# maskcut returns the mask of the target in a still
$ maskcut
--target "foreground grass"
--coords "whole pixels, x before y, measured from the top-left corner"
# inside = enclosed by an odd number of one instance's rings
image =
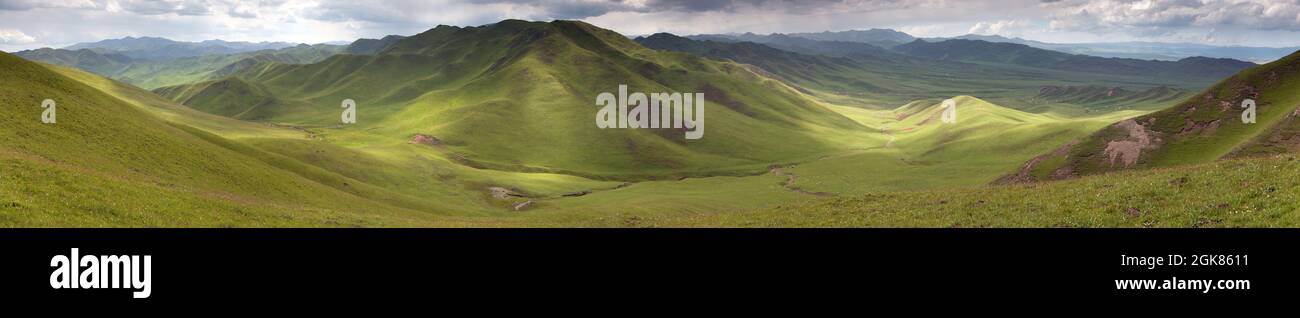
[[[1279,157],[1223,161],[1193,166],[1108,174],[1074,180],[1023,185],[941,190],[869,193],[781,207],[735,212],[682,215],[636,215],[636,226],[670,227],[1294,227],[1300,224],[1300,214],[1295,213],[1300,204],[1300,163],[1293,155]],[[584,224],[594,226],[628,226],[617,222]]]

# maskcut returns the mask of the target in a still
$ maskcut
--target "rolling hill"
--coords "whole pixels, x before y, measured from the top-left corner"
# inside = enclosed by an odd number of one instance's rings
[[[1297,149],[1295,136],[1297,108],[1300,104],[1300,52],[1277,61],[1243,71],[1169,109],[1117,123],[1088,137],[1027,162],[1018,173],[1006,177],[1006,182],[1061,179],[1126,169],[1164,167],[1183,164],[1204,163],[1218,159],[1284,153]],[[1257,123],[1243,123],[1241,106],[1246,98],[1257,102]]]
[[[214,227],[237,226],[397,226],[430,223],[429,214],[439,210],[452,214],[457,208],[432,204],[387,204],[366,197],[391,199],[398,196],[351,179],[317,169],[191,127],[164,120],[136,104],[118,96],[149,97],[120,90],[113,95],[81,81],[94,76],[82,73],[77,80],[41,65],[1,52],[0,103],[8,116],[0,117],[0,171],[0,222],[8,226],[197,226]],[[55,100],[57,123],[44,124],[41,120],[43,99]],[[81,73],[67,68],[69,74]]]
[[[795,162],[854,145],[861,125],[813,101],[795,89],[750,66],[701,58],[693,55],[650,50],[618,34],[580,22],[558,21],[547,23],[510,20],[478,27],[441,26],[397,41],[378,55],[336,55],[314,64],[259,63],[232,74],[233,80],[166,87],[156,90],[197,109],[217,110],[253,93],[291,105],[309,105],[258,110],[262,121],[310,127],[337,127],[340,100],[353,99],[358,103],[358,127],[324,137],[403,143],[418,135],[436,137],[460,163],[477,167],[516,171],[556,172],[605,179],[637,179],[759,172],[774,162]],[[595,97],[602,92],[616,92],[620,83],[628,85],[631,91],[703,93],[707,102],[706,138],[686,141],[681,130],[645,129],[599,129],[592,123],[596,112]],[[227,94],[213,89],[236,90]]]

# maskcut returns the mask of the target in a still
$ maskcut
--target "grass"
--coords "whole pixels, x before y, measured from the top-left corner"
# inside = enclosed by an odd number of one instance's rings
[[[1137,163],[1130,167],[1110,164],[1104,152],[1110,142],[1126,140],[1129,136],[1125,130],[1113,126],[1099,131],[1083,140],[1068,153],[1068,158],[1051,160],[1057,167],[1043,167],[1044,170],[1069,170],[1075,175],[1097,174],[1121,169],[1140,168],[1155,168],[1204,163],[1221,159],[1275,154],[1288,151],[1296,143],[1287,141],[1294,113],[1300,105],[1300,81],[1293,80],[1300,75],[1300,53],[1273,62],[1249,69],[1226,79],[1203,92],[1167,109],[1134,118],[1156,140],[1155,147],[1142,150]],[[1258,122],[1253,124],[1242,123],[1240,104],[1247,98],[1258,100]]]
[[[430,212],[412,210],[380,203],[309,180],[213,142],[220,137],[196,135],[180,127],[176,127],[117,98],[41,66],[7,54],[0,54],[6,72],[0,75],[5,85],[0,86],[0,102],[11,116],[0,117],[0,158],[5,162],[3,192],[9,202],[0,205],[0,213],[8,226],[400,226],[429,216]],[[45,98],[54,98],[58,105],[58,124],[43,124],[38,120],[42,108],[36,106]]]
[[[762,173],[773,162],[799,162],[860,145],[858,140],[870,138],[857,123],[822,106],[786,84],[760,76],[749,66],[703,59],[692,55],[648,50],[617,34],[578,22],[537,23],[509,21],[489,26],[430,31],[398,42],[389,53],[373,56],[337,55],[319,63],[302,65],[268,64],[248,68],[229,79],[158,90],[191,108],[238,117],[253,113],[258,121],[316,128],[322,137],[341,145],[391,144],[408,141],[415,133],[433,136],[443,141],[449,155],[473,166],[504,171],[565,174],[600,180],[632,181]],[[619,84],[627,84],[631,91],[706,93],[706,139],[685,140],[682,131],[663,129],[597,129],[594,124],[597,94],[616,91]],[[338,121],[339,102],[349,98],[358,102],[358,125],[333,130]],[[266,103],[265,95],[273,95],[274,102]],[[249,112],[248,105],[261,109]]]
[[[508,21],[478,28],[437,28],[394,45],[389,54],[370,56],[338,55],[315,64],[295,65],[258,62],[225,79],[158,90],[193,105],[183,106],[145,90],[70,68],[35,64],[1,53],[0,102],[13,115],[0,120],[0,226],[364,227],[767,226],[925,226],[929,227],[1066,226],[1291,226],[1300,165],[1288,157],[1221,162],[1185,167],[1102,175],[1071,181],[1014,186],[987,186],[1034,157],[1157,106],[1142,104],[1134,110],[1081,112],[1065,103],[1046,104],[1032,112],[967,95],[931,95],[891,108],[852,107],[835,101],[846,96],[801,90],[747,65],[646,49],[614,33],[581,23]],[[599,130],[593,124],[595,93],[615,88],[621,82],[636,90],[705,92],[708,101],[706,139],[687,142],[679,131]],[[358,100],[359,124],[336,124],[341,98]],[[55,98],[59,104],[59,124],[43,125],[38,122],[42,98]],[[939,123],[940,99],[956,96],[959,120],[954,124]],[[488,188],[506,188],[513,196],[495,199]],[[1015,99],[1010,91],[993,90],[992,99]],[[437,142],[413,143],[415,134],[432,136]],[[273,96],[277,103],[261,104],[257,95]],[[246,120],[250,104],[263,108]],[[1261,123],[1280,122],[1261,113]],[[1066,164],[1052,158],[1046,166]]]
[[[777,208],[681,216],[637,216],[637,226],[671,227],[714,226],[733,227],[1252,227],[1294,227],[1300,224],[1300,215],[1294,213],[1300,206],[1300,163],[1292,156],[1222,161],[1199,165],[1118,173],[1030,185],[971,187],[937,190],[869,193]],[[587,225],[604,226],[620,226],[616,221]]]

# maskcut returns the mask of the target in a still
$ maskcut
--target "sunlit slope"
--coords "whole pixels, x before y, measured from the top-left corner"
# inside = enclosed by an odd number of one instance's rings
[[[1300,161],[1291,156],[1230,160],[1162,169],[1127,171],[1063,181],[1033,184],[898,192],[876,192],[771,208],[694,213],[685,215],[645,213],[614,218],[581,220],[573,223],[589,226],[684,227],[932,227],[936,228],[1035,227],[1069,228],[1074,227],[1165,227],[1188,228],[1243,227],[1300,227],[1300,167]]]
[[[1300,53],[1241,72],[1174,107],[1113,125],[1088,137],[1025,164],[1025,170],[1035,172],[1016,176],[1017,181],[1059,179],[1125,169],[1161,167],[1183,164],[1202,163],[1222,158],[1288,152],[1296,149],[1297,108],[1300,104]],[[1242,123],[1243,101],[1248,99],[1256,101],[1257,120],[1252,124]]]
[[[788,170],[799,175],[801,188],[811,191],[845,194],[859,192],[913,190],[978,186],[987,184],[1018,168],[1020,163],[1122,119],[1143,114],[1137,111],[1114,112],[1099,116],[1073,117],[1050,114],[1032,114],[1004,107],[970,96],[952,97],[956,105],[956,122],[946,123],[942,122],[943,102],[918,101],[888,111],[868,111],[850,108],[836,108],[850,116],[879,130],[880,141],[865,149],[799,165]]]
[[[618,34],[580,22],[558,21],[547,23],[509,20],[494,24],[467,28],[441,26],[401,40],[374,56],[338,55],[316,64],[298,65],[267,63],[252,66],[234,75],[283,103],[305,107],[272,107],[256,119],[271,122],[324,127],[337,126],[341,100],[352,99],[358,103],[358,124],[324,132],[339,143],[401,143],[418,134],[436,137],[460,162],[471,166],[513,171],[555,172],[606,179],[641,179],[760,172],[772,163],[804,161],[829,152],[859,146],[869,132],[857,123],[813,101],[796,90],[745,65],[714,61],[686,54],[649,50]],[[597,129],[595,97],[604,92],[616,93],[620,84],[628,85],[632,92],[703,93],[706,101],[704,139],[686,140],[681,129]],[[185,104],[198,109],[224,109],[221,105],[238,104],[240,94],[203,93],[218,98],[191,100]],[[159,91],[196,91],[194,87],[174,87]],[[193,94],[167,94],[180,100]]]
[[[429,205],[424,213],[363,198],[358,194],[379,190],[360,185],[355,190],[341,190],[264,163],[269,160],[286,158],[262,152],[202,131],[168,123],[117,98],[31,62],[6,54],[0,54],[0,103],[6,110],[0,121],[0,180],[0,224],[11,226],[395,226],[428,224],[437,209]],[[43,99],[54,99],[57,111],[54,125],[40,122]],[[337,178],[339,185],[350,181]]]
[[[619,182],[604,182],[563,175],[539,173],[519,173],[477,169],[459,164],[441,148],[423,144],[413,144],[405,140],[393,140],[343,147],[321,137],[321,129],[294,128],[239,120],[205,113],[180,105],[138,88],[68,67],[46,66],[61,74],[107,93],[144,111],[176,124],[193,127],[234,141],[221,144],[236,150],[249,153],[273,166],[344,191],[353,192],[370,199],[423,210],[474,212],[509,211],[511,206],[534,198],[558,196],[569,193],[616,187]],[[498,200],[487,196],[491,187],[507,188],[526,197]]]

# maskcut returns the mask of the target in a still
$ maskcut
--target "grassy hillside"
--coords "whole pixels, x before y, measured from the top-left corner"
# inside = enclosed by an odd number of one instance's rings
[[[954,97],[958,114],[956,123],[943,123],[940,118],[942,103],[914,102],[889,111],[867,111],[844,109],[845,112],[857,112],[856,118],[878,129],[882,143],[864,150],[800,165],[787,170],[800,176],[802,189],[818,192],[845,193],[931,189],[949,187],[976,186],[992,182],[999,176],[1017,168],[1018,163],[1087,135],[1113,122],[1142,114],[1137,111],[1125,111],[1085,117],[1065,117],[1049,114],[1034,114],[1007,108],[970,96]]]
[[[1249,70],[1196,97],[1153,77],[1090,73],[1010,64],[906,57],[839,57],[798,53],[753,43],[706,42],[661,35],[634,40],[584,23],[563,21],[545,23],[508,20],[478,27],[438,27],[411,37],[359,42],[367,54],[333,54],[309,64],[263,56],[243,59],[195,80],[150,91],[68,67],[39,64],[0,53],[0,102],[13,115],[0,121],[0,226],[993,226],[1294,226],[1294,178],[1300,168],[1286,156],[1164,168],[1176,159],[1253,157],[1293,152],[1300,139],[1293,60]],[[705,93],[705,138],[687,141],[681,129],[599,129],[594,125],[596,94],[616,91],[620,83],[634,91]],[[1055,179],[1103,157],[1109,140],[1136,142],[1137,133],[1158,147],[1144,148],[1134,167],[1159,167],[1051,183],[993,186],[989,183]],[[1236,127],[1228,123],[1239,110],[1218,108],[1219,102],[1244,96],[1260,99],[1259,125]],[[58,100],[60,122],[49,126],[38,122],[43,98]],[[342,99],[358,101],[358,124],[339,124]],[[956,102],[957,122],[941,121],[947,97]],[[1278,173],[1252,180],[1251,173]],[[1122,132],[1126,138],[1099,141]],[[1092,157],[1074,154],[1092,148]]]
[[[319,130],[243,121],[201,112],[172,102],[136,87],[70,68],[57,66],[46,66],[55,72],[111,95],[134,107],[159,117],[173,124],[196,128],[204,136],[214,135],[229,140],[220,143],[240,152],[246,153],[275,167],[331,187],[355,193],[369,199],[399,206],[407,206],[434,214],[451,211],[470,214],[509,213],[514,205],[533,199],[559,197],[563,194],[618,187],[621,183],[590,180],[572,176],[540,173],[522,173],[477,169],[458,163],[443,148],[431,143],[411,143],[406,140],[341,146],[321,136]],[[499,199],[490,196],[490,188],[508,189],[522,196]],[[442,224],[447,221],[435,218],[414,225]]]
[[[1011,177],[1017,181],[1060,179],[1124,169],[1163,167],[1182,164],[1202,163],[1227,157],[1238,157],[1286,152],[1295,148],[1292,138],[1300,95],[1300,53],[1241,72],[1174,107],[1113,125],[1088,137],[1026,163],[1018,176]],[[1245,124],[1241,119],[1243,110],[1240,106],[1245,99],[1257,100],[1257,123]]]
[[[859,124],[811,100],[797,90],[746,65],[704,59],[692,55],[649,50],[616,33],[579,22],[561,21],[546,23],[509,20],[494,24],[467,28],[443,26],[398,41],[377,56],[339,55],[314,64],[259,63],[234,75],[249,86],[227,81],[232,93],[213,92],[211,82],[159,90],[195,109],[237,112],[222,105],[248,104],[241,98],[266,95],[296,109],[259,111],[261,121],[320,128],[323,137],[345,144],[388,144],[409,142],[416,134],[435,137],[454,160],[470,166],[512,171],[553,172],[602,179],[634,180],[691,176],[758,173],[774,162],[798,162],[857,145],[865,130]],[[679,129],[598,129],[595,125],[595,97],[602,92],[617,92],[618,84],[627,84],[630,91],[704,93],[706,101],[705,138],[687,141]],[[340,101],[351,98],[359,104],[359,124],[337,129]],[[170,92],[203,92],[199,94],[174,94]]]
[[[305,109],[299,105],[295,105],[279,100],[257,84],[247,82],[236,77],[229,77],[224,79],[200,82],[193,84],[160,88],[153,91],[159,95],[189,106],[193,109],[211,114],[243,120],[259,120],[269,118],[281,113],[291,113]]]
[[[1300,204],[1300,162],[1292,156],[1277,157],[1221,161],[1197,165],[1139,171],[1130,171],[1063,181],[1025,185],[957,188],[940,190],[876,192],[817,201],[784,205],[778,208],[698,213],[686,215],[650,214],[625,215],[621,218],[587,220],[577,225],[590,226],[674,227],[948,227],[978,228],[989,227],[1168,227],[1191,228],[1240,227],[1300,227]]]
[[[0,163],[4,166],[0,191],[0,224],[11,226],[397,226],[430,223],[429,213],[382,203],[361,197],[371,190],[361,184],[349,189],[346,178],[338,178],[333,186],[309,179],[264,162],[284,159],[202,131],[169,123],[105,92],[15,56],[0,53],[0,65],[7,71],[0,75],[0,103],[11,116],[0,117]],[[48,98],[56,101],[57,124],[41,124],[41,101]],[[425,206],[420,210],[435,211],[439,207]]]
[[[826,107],[875,131],[863,139],[865,147],[760,175],[638,182],[630,184],[584,181],[576,177],[470,169],[441,159],[437,144],[349,144],[345,138],[324,141],[275,132],[296,130],[249,123],[217,134],[167,122],[206,121],[206,114],[147,98],[147,92],[67,68],[50,69],[2,54],[0,61],[9,71],[0,95],[6,105],[33,105],[9,111],[21,115],[0,119],[0,128],[10,132],[0,142],[0,164],[6,165],[0,186],[0,224],[11,226],[758,226],[932,226],[936,227],[1037,226],[1197,226],[1294,226],[1293,212],[1300,165],[1288,157],[1220,162],[1208,165],[1125,173],[1043,184],[984,187],[1010,159],[1027,158],[1039,150],[1124,117],[1068,118],[1021,112],[970,97],[958,97],[958,123],[937,123],[938,103],[916,102],[885,112],[838,106]],[[526,211],[512,211],[513,202],[495,208],[501,212],[431,213],[426,199],[469,207],[488,199],[486,191],[471,192],[490,185],[506,185],[535,203]],[[39,125],[39,98],[46,93],[62,100],[58,125]],[[382,202],[404,202],[375,192],[410,198],[409,209]],[[468,186],[462,190],[434,179]],[[374,186],[370,195],[357,188]],[[563,195],[586,189],[586,195]]]

